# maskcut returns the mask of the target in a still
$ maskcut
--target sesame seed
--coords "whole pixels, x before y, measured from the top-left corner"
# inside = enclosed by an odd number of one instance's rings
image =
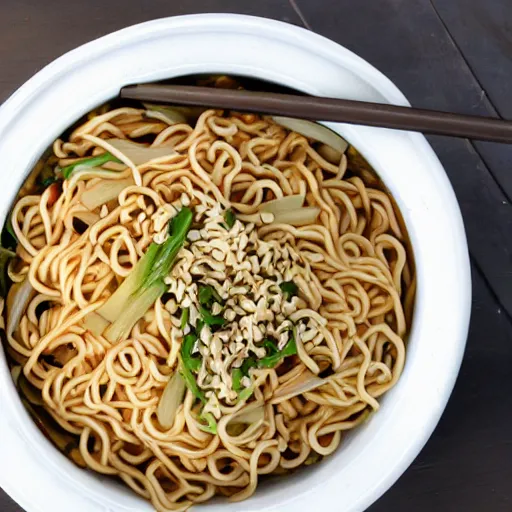
[[[214,249],[212,252],[212,257],[216,260],[220,262],[222,262],[224,259],[224,254],[221,250],[217,249]]]
[[[187,236],[188,240],[193,241],[191,242],[199,241],[201,238],[200,232],[197,230],[190,230]]]

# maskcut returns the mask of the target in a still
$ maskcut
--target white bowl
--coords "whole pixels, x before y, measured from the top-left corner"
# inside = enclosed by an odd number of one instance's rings
[[[207,511],[304,511],[317,510],[362,511],[390,487],[418,454],[438,422],[454,384],[465,346],[469,319],[471,286],[468,254],[462,219],[452,188],[438,159],[422,135],[396,131],[339,124],[329,124],[363,153],[391,190],[403,214],[413,246],[417,268],[418,285],[413,326],[410,335],[405,370],[396,387],[384,397],[380,411],[366,424],[349,435],[337,452],[318,465],[266,485],[246,502],[234,504],[216,502],[203,506]],[[404,96],[386,77],[356,55],[330,41],[305,30],[279,22],[245,16],[208,14],[157,20],[125,29],[80,47],[53,62],[22,86],[0,109],[0,222],[4,221],[10,205],[26,174],[52,140],[84,113],[117,94],[121,85],[155,80],[193,73],[219,72],[258,77],[312,94],[408,105]],[[0,357],[0,450],[2,454],[0,485],[29,512],[96,512],[151,511],[150,505],[121,486],[75,467],[43,437],[24,409],[13,386],[3,353]]]

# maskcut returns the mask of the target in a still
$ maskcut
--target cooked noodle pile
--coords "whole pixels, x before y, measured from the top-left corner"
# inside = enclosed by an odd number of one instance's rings
[[[282,474],[335,452],[345,432],[362,423],[379,406],[378,399],[397,382],[404,366],[406,332],[415,284],[402,230],[388,194],[373,187],[348,170],[346,155],[322,151],[321,145],[264,117],[206,110],[193,125],[169,117],[162,109],[123,108],[95,113],[65,140],[56,140],[49,160],[50,178],[39,192],[21,196],[11,214],[12,230],[19,242],[9,268],[11,286],[3,313],[13,373],[33,412],[42,411],[62,432],[53,439],[77,464],[119,478],[161,511],[181,510],[219,494],[241,501],[254,493],[261,475]],[[179,237],[180,223],[187,213],[189,225],[167,271],[160,275],[160,249]],[[158,256],[145,266],[152,250]]]

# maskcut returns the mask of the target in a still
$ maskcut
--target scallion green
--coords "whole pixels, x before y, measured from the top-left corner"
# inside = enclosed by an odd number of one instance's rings
[[[108,162],[115,162],[120,163],[119,159],[108,152],[106,152],[100,155],[82,159],[75,162],[61,169],[62,176],[66,179],[69,179],[74,171],[80,167],[84,167],[84,168],[100,166]]]

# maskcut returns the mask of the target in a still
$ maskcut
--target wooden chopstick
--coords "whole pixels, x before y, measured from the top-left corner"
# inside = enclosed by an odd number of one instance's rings
[[[191,105],[261,113],[320,121],[329,121],[364,125],[483,140],[507,143],[512,143],[512,122],[504,120],[390,105],[349,100],[265,92],[259,92],[192,86],[153,84],[143,84],[121,88],[120,94],[122,98],[179,105]]]

